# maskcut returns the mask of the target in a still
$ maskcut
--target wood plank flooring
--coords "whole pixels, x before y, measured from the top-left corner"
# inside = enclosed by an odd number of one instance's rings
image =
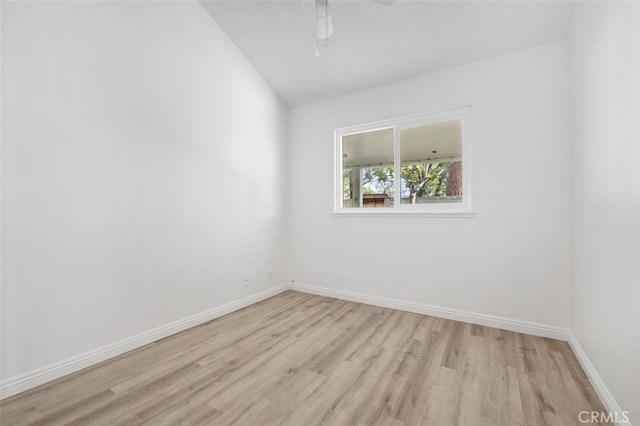
[[[472,425],[579,425],[579,412],[604,409],[569,347],[565,342],[335,299],[289,291],[272,298],[0,402],[0,422],[3,426],[16,425],[281,425]]]

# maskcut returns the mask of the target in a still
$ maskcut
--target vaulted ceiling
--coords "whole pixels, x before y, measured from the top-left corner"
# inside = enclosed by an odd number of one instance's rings
[[[314,4],[312,0],[217,1],[200,0],[204,7],[286,104],[294,106],[399,80],[566,38],[569,29],[574,3],[561,1],[402,1],[365,1],[329,0],[333,18],[334,34],[328,46],[320,46],[321,56],[314,56],[315,38]]]

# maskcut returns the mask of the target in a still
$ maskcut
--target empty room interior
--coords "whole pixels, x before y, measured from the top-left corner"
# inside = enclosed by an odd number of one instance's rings
[[[640,425],[640,1],[417,1],[397,0],[131,1],[1,1],[1,281],[0,424],[5,425],[473,425]]]

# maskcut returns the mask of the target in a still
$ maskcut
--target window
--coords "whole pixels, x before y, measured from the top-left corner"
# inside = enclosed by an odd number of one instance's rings
[[[448,215],[472,216],[470,185],[470,107],[425,114],[335,130],[336,152],[336,191],[335,214],[381,215]]]

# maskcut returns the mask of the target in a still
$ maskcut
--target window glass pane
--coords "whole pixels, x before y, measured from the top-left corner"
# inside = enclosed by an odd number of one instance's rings
[[[427,125],[405,128],[400,131],[401,193],[401,204],[452,203],[462,203],[462,174],[463,170],[462,157],[462,120],[454,120]]]
[[[356,208],[393,207],[394,199],[394,128],[383,129],[342,136],[342,161],[343,181],[342,208]]]

